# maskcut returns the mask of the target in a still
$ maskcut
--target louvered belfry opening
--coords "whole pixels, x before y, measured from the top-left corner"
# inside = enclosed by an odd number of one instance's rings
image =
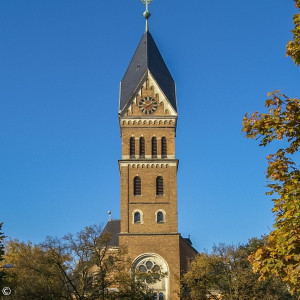
[[[140,177],[136,176],[134,179],[134,193],[135,197],[137,195],[141,195],[141,181]]]
[[[130,158],[135,158],[135,139],[136,138],[132,137],[130,139]]]
[[[166,158],[167,156],[167,141],[165,137],[162,137],[161,142],[161,150],[162,158]]]
[[[163,212],[158,212],[157,215],[157,223],[163,223],[164,221],[164,217]]]
[[[157,156],[157,141],[156,137],[153,137],[152,140],[152,158],[156,158]]]
[[[156,195],[159,196],[163,196],[164,192],[163,185],[163,178],[160,176],[159,175],[156,179]]]
[[[144,137],[141,137],[140,140],[140,158],[145,158],[145,141]]]

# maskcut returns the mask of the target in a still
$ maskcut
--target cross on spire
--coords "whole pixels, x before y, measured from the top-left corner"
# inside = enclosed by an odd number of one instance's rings
[[[142,3],[146,5],[146,9],[144,13],[143,14],[144,18],[145,16],[146,22],[146,27],[145,31],[147,32],[149,31],[148,20],[150,18],[151,14],[148,9],[148,5],[152,3],[151,2],[154,0],[141,0]]]

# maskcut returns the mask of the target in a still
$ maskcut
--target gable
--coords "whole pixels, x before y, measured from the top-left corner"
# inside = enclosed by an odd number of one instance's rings
[[[136,92],[132,99],[127,104],[124,109],[120,114],[121,117],[129,116],[140,117],[145,117],[145,116],[149,117],[170,116],[177,116],[177,113],[156,81],[150,71],[148,71],[146,76],[140,84],[139,88]],[[150,97],[156,100],[157,104],[157,110],[151,114],[146,115],[140,110],[139,106],[140,100],[145,97]]]

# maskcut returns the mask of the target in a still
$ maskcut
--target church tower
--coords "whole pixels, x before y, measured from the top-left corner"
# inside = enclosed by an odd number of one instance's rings
[[[174,300],[179,299],[180,286],[179,279],[186,266],[187,259],[194,256],[197,252],[191,245],[190,240],[182,238],[178,231],[177,196],[177,180],[178,160],[175,153],[175,141],[177,121],[177,104],[175,83],[148,28],[148,19],[150,15],[148,8],[149,0],[142,0],[146,5],[146,10],[144,14],[146,21],[146,30],[141,39],[120,85],[119,116],[122,144],[122,158],[119,162],[119,166],[121,182],[121,220],[119,238],[119,245],[128,248],[128,255],[133,261],[133,267],[142,272],[155,271],[159,269],[167,275],[160,281],[150,285],[158,295],[157,299],[164,300]]]

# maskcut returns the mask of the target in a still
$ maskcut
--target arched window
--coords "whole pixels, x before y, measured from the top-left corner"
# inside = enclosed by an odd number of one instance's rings
[[[140,177],[136,176],[134,179],[134,193],[135,197],[137,195],[141,195],[141,181]]]
[[[134,215],[134,223],[140,223],[141,221],[141,216],[140,212],[135,212]]]
[[[167,141],[165,137],[162,137],[161,142],[161,150],[162,158],[166,158],[167,156]]]
[[[163,182],[163,178],[160,176],[159,175],[156,179],[156,195],[159,196],[163,196],[164,192]]]
[[[157,214],[157,223],[163,223],[164,221],[164,216],[163,212],[159,211]]]
[[[157,157],[157,141],[156,137],[153,137],[152,140],[152,157],[155,158]]]
[[[140,140],[140,156],[141,158],[145,158],[145,141],[144,137],[141,137]]]
[[[162,293],[157,293],[159,294],[155,294],[154,299],[155,300],[164,300],[165,298],[164,299],[164,294]]]
[[[140,256],[133,261],[133,269],[138,273],[145,273],[145,277],[144,281],[149,287],[155,291],[155,296],[151,299],[161,300],[170,299],[169,293],[169,289],[170,277],[169,268],[166,262],[163,258],[156,254],[151,254],[145,253]],[[146,275],[152,273],[153,276],[149,277]],[[141,219],[143,217],[141,211]],[[156,280],[154,283],[152,279]],[[163,276],[160,275],[163,274]]]
[[[130,158],[134,158],[135,156],[135,139],[136,138],[132,137],[130,139]]]

